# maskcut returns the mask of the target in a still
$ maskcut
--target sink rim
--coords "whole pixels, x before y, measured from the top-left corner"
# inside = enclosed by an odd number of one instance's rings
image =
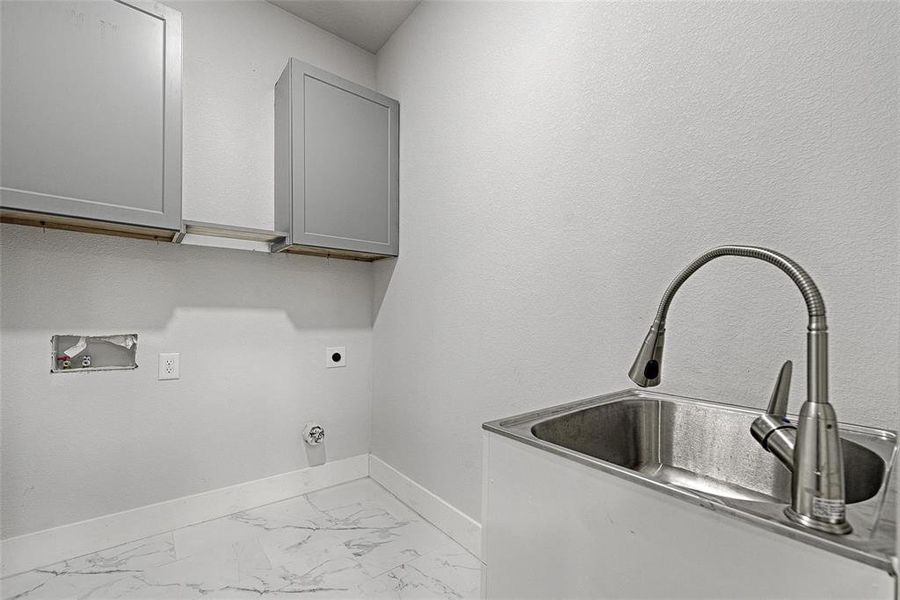
[[[841,436],[862,445],[876,454],[885,462],[886,468],[878,493],[870,499],[847,506],[848,518],[854,526],[854,533],[838,536],[806,529],[788,520],[782,512],[786,504],[750,501],[714,496],[654,479],[631,469],[537,438],[530,429],[539,423],[596,406],[631,400],[659,401],[704,406],[717,411],[736,412],[755,417],[762,413],[762,409],[638,389],[629,388],[619,391],[570,402],[486,422],[481,426],[484,430],[534,447],[719,513],[728,515],[771,531],[870,565],[896,576],[893,558],[896,553],[894,513],[896,500],[896,478],[892,477],[898,451],[898,435],[892,430],[840,422]]]
[[[630,399],[655,400],[677,403],[686,403],[708,407],[715,410],[723,410],[742,413],[755,417],[763,414],[764,409],[659,392],[652,392],[638,388],[628,388],[619,391],[565,403],[512,416],[485,422],[482,427],[490,431],[502,428],[506,429],[523,427],[526,422],[529,428],[545,421],[577,412],[586,408],[619,402]],[[897,444],[898,433],[891,430],[839,421],[839,426],[842,432],[849,431],[865,435],[874,434],[868,436]],[[798,413],[788,412],[789,417],[798,418]]]

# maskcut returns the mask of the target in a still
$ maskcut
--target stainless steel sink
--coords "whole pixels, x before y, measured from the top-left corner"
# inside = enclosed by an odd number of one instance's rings
[[[658,481],[718,496],[749,501],[789,503],[791,499],[791,472],[750,437],[750,425],[759,412],[748,413],[729,407],[666,399],[634,398],[589,407],[545,420],[532,426],[531,433],[539,439],[635,471]],[[851,440],[843,439],[846,499],[848,504],[868,500],[877,494],[883,484],[886,468],[885,460],[876,453]],[[881,441],[884,434],[877,433],[875,439]]]
[[[750,426],[761,410],[638,390],[628,390],[486,423],[485,429],[708,508],[746,520],[776,532],[842,554],[892,572],[891,558],[895,553],[895,488],[890,485],[898,438],[894,432],[840,423],[844,457],[847,517],[854,529],[850,535],[833,535],[801,527],[786,518],[782,510],[791,500],[791,473],[783,464],[759,445],[750,434]]]

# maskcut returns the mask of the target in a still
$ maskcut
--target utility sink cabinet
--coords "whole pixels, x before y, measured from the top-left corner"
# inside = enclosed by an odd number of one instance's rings
[[[76,229],[107,228],[121,232],[164,236],[181,228],[181,183],[182,141],[181,92],[181,13],[162,4],[144,0],[124,1],[105,0],[49,2],[11,0],[0,3],[2,34],[0,176],[0,203],[5,221],[26,223],[30,221]]]
[[[273,246],[274,250],[369,260],[398,255],[399,161],[399,102],[296,59],[290,59],[275,86],[275,229],[289,234],[283,243]]]
[[[482,556],[486,564],[482,589],[484,598],[754,598],[841,598],[892,599],[895,593],[895,522],[896,488],[890,480],[898,440],[894,432],[841,424],[847,477],[847,514],[854,531],[846,536],[815,532],[790,522],[782,512],[790,498],[790,473],[751,438],[749,427],[759,410],[630,389],[484,424]]]

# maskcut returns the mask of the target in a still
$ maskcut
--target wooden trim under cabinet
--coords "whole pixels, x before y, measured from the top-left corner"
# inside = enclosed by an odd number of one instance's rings
[[[171,230],[78,218],[21,211],[2,209],[0,213],[0,223],[12,224],[46,228],[107,235],[157,241],[171,242],[178,232]]]
[[[361,252],[295,244],[288,244],[283,243],[272,245],[272,253],[279,253],[296,254],[365,262],[372,262],[383,259],[396,257],[388,255]]]

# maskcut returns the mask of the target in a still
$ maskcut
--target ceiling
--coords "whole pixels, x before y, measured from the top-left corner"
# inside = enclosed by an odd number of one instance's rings
[[[273,4],[372,53],[376,53],[394,32],[405,20],[421,0],[268,0]]]

